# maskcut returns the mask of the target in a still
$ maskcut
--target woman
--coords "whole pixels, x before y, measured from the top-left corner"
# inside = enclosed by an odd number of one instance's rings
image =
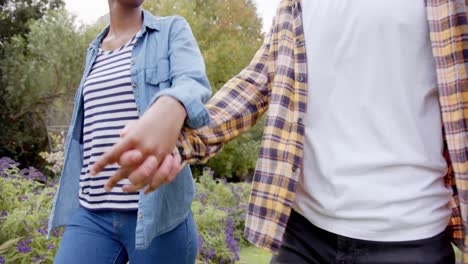
[[[206,125],[209,119],[203,104],[210,95],[211,91],[205,72],[203,60],[190,28],[184,19],[177,17],[156,17],[140,9],[144,0],[109,0],[110,24],[91,44],[87,55],[85,71],[75,98],[75,105],[71,125],[66,139],[65,158],[62,176],[50,218],[49,231],[61,225],[67,225],[54,263],[147,263],[194,263],[197,252],[197,232],[190,209],[195,192],[192,176],[189,167],[184,168],[172,182],[163,185],[153,192],[139,193],[132,186],[132,179],[143,175],[130,175],[129,179],[121,180],[112,188],[104,185],[110,175],[121,173],[120,164],[109,166],[96,175],[91,175],[90,168],[99,157],[119,141],[119,135],[124,127],[132,120],[145,119],[144,113],[150,113],[163,123],[168,119],[185,120],[186,124],[194,128]],[[159,128],[175,143],[183,122],[171,122],[176,124]],[[146,177],[156,170],[161,157],[151,157]],[[147,144],[154,147],[159,138]],[[167,148],[166,155],[172,151]]]

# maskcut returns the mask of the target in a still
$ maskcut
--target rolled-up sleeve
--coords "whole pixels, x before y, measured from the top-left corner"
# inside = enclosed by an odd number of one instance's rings
[[[171,28],[169,43],[169,53],[171,88],[162,90],[150,101],[153,103],[162,96],[169,96],[175,98],[184,106],[187,113],[186,125],[194,129],[202,127],[210,123],[210,118],[204,104],[211,96],[211,88],[206,74],[204,60],[188,23],[181,17],[176,17]]]

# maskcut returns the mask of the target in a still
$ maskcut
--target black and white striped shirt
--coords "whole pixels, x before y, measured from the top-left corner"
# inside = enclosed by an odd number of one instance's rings
[[[120,166],[111,164],[96,176],[90,176],[90,168],[99,157],[119,141],[119,135],[121,131],[129,121],[138,119],[138,114],[131,82],[131,55],[136,39],[135,37],[120,48],[112,51],[105,51],[100,49],[95,61],[83,87],[84,113],[83,139],[84,143],[83,164],[80,179],[80,189],[79,198],[82,206],[91,210],[104,209],[132,210],[138,208],[139,193],[124,193],[121,187],[129,183],[128,179],[121,180],[108,194],[104,189],[104,185],[108,179]]]

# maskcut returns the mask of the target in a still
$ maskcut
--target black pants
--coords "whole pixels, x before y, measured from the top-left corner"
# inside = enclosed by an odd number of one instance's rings
[[[316,227],[301,215],[293,211],[287,226],[283,241],[283,244],[278,255],[272,257],[271,264],[298,264],[307,263],[328,264],[328,263],[345,264],[451,264],[455,263],[455,255],[449,237],[448,232],[444,232],[434,237],[421,240],[402,242],[377,242],[354,239],[334,234]]]

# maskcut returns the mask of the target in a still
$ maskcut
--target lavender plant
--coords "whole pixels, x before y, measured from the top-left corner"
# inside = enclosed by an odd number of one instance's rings
[[[197,182],[197,197],[192,206],[193,214],[199,230],[199,248],[200,252],[199,256],[200,260],[206,263],[234,263],[239,260],[239,248],[247,243],[243,237],[243,231],[245,223],[244,217],[247,204],[250,186],[246,183],[228,183],[222,179],[213,179],[213,170],[205,168],[202,175]]]
[[[54,234],[50,240],[46,240],[48,215],[51,204],[56,188],[53,184],[47,184],[47,179],[41,172],[34,168],[19,169],[20,164],[8,158],[0,158],[0,165],[0,264],[5,263],[52,263],[60,236],[60,232]]]
[[[54,232],[50,240],[46,240],[47,231],[47,221],[53,197],[56,191],[56,181],[46,177],[40,172],[33,168],[19,169],[20,164],[9,158],[0,158],[0,264],[7,263],[52,263],[62,234],[61,230]],[[199,262],[206,263],[234,263],[238,261],[240,248],[248,244],[243,238],[244,220],[250,186],[246,183],[228,183],[222,179],[213,179],[213,170],[206,168],[196,184],[198,192],[197,196],[192,206],[195,221],[199,230]]]

